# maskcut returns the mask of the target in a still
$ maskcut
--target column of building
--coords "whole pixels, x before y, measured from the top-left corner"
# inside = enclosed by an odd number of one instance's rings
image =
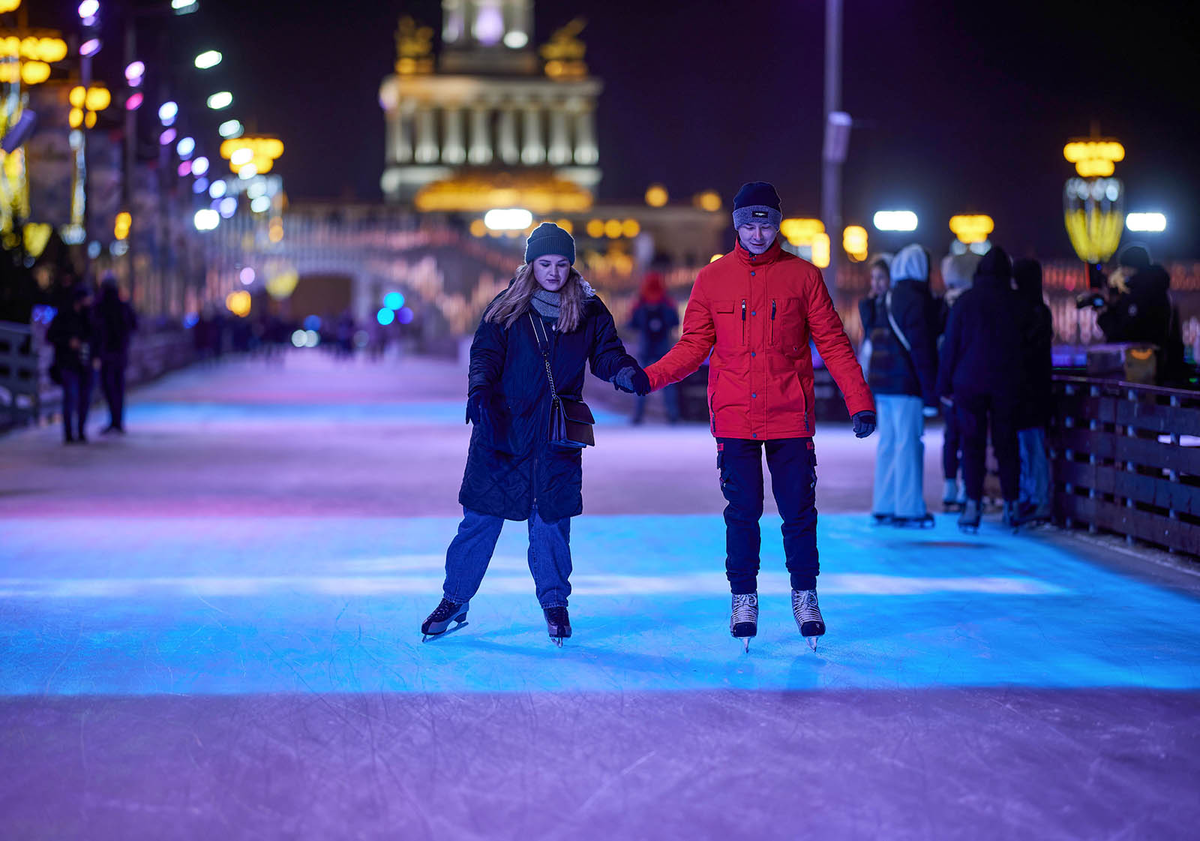
[[[598,160],[593,104],[583,97],[559,98],[548,95],[543,97],[519,96],[504,99],[494,96],[476,102],[449,104],[439,107],[427,101],[403,98],[392,110],[387,139],[389,159],[397,163],[431,164],[435,163],[485,165],[498,161],[510,166],[550,164],[555,166],[596,164]]]

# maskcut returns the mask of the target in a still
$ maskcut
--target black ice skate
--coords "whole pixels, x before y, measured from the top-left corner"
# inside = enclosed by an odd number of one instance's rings
[[[816,590],[796,590],[791,590],[794,617],[802,635],[808,642],[813,651],[817,650],[817,638],[825,634],[826,628],[818,603]]]
[[[568,611],[565,605],[544,609],[544,614],[550,639],[561,649],[564,638],[570,638],[572,634]]]
[[[732,606],[730,624],[731,636],[743,640],[744,644],[744,650],[748,653],[750,639],[756,636],[758,615],[758,602],[756,593],[740,595],[735,593],[732,597]]]
[[[469,606],[469,602],[460,604],[443,598],[438,606],[422,625],[423,642],[457,630],[467,624],[466,619]],[[454,628],[447,630],[452,622],[457,623]]]
[[[968,499],[961,514],[958,519],[958,526],[962,532],[975,535],[978,531],[982,514],[980,501]]]

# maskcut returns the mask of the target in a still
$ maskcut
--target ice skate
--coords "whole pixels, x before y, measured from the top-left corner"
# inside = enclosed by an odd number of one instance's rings
[[[959,493],[958,484],[955,479],[944,479],[943,508],[945,513],[961,512],[963,508],[963,503],[959,497]]]
[[[923,515],[912,517],[894,517],[891,524],[899,528],[933,528],[935,525],[933,514],[927,513]]]
[[[466,619],[469,606],[469,602],[460,604],[443,598],[437,608],[430,614],[421,627],[424,642],[431,638],[435,638],[454,631],[467,624]],[[452,622],[457,623],[454,628],[448,628]]]
[[[571,638],[572,632],[568,612],[566,606],[558,606],[544,609],[544,614],[550,639],[561,649],[564,638]]]
[[[980,525],[981,515],[981,503],[976,500],[972,500],[968,499],[958,519],[958,525],[961,531],[970,534],[976,534]]]
[[[731,637],[743,640],[745,652],[749,650],[750,639],[756,636],[758,615],[758,601],[756,592],[748,594],[733,594],[732,599],[732,606],[730,624]]]
[[[878,526],[891,524],[894,519],[894,515],[890,514],[876,513],[871,513],[872,520],[872,524]]]
[[[1039,505],[1027,502],[1019,504],[1017,517],[1020,525],[1035,525],[1047,523],[1051,520],[1052,513],[1049,505]]]
[[[1018,511],[1018,503],[1015,501],[1005,501],[1003,506],[1002,523],[1003,525],[1012,529],[1013,533],[1017,532],[1022,524]]]
[[[808,642],[813,651],[817,650],[817,638],[825,634],[826,628],[818,603],[816,590],[796,590],[792,589],[791,594],[793,613],[798,627],[802,635]]]

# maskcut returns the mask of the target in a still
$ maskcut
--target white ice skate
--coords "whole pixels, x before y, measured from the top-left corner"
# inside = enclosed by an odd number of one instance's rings
[[[731,636],[743,640],[745,653],[749,650],[750,639],[756,635],[758,615],[758,601],[756,593],[740,595],[735,593],[732,597],[732,606],[730,624]]]
[[[817,638],[825,634],[826,628],[818,603],[816,590],[793,590],[791,592],[792,607],[795,620],[802,635],[808,642],[811,648],[816,652],[817,646]]]

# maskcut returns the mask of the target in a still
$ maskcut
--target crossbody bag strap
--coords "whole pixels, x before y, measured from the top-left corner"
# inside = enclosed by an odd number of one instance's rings
[[[888,318],[891,328],[906,351],[911,354],[911,345],[907,338],[895,320],[892,312],[891,303],[891,290],[889,289],[885,296],[885,306]]]
[[[544,340],[542,333],[539,333],[539,320],[534,318],[531,311],[528,315],[530,319],[539,348],[543,358],[546,373],[550,386],[552,401],[557,401],[558,397],[552,373],[548,349],[548,336]],[[544,323],[541,327],[544,333],[545,328]]]

